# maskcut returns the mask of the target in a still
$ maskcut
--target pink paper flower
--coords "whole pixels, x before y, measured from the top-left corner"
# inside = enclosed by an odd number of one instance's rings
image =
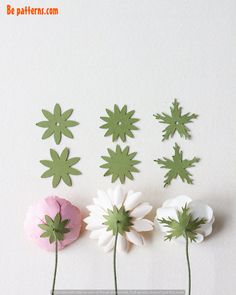
[[[65,225],[65,229],[62,240],[58,240],[58,250],[60,250],[74,241],[79,237],[82,221],[80,210],[68,201],[62,198],[55,196],[51,196],[41,200],[34,205],[29,208],[26,217],[24,225],[25,231],[28,237],[32,240],[39,246],[45,250],[50,251],[55,251],[55,243],[49,240],[49,236],[42,237],[44,230],[38,225],[47,224],[44,216],[47,216],[54,220],[57,214],[60,215],[62,222],[68,220]]]

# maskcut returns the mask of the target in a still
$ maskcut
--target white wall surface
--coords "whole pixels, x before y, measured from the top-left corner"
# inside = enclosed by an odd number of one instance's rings
[[[236,249],[236,86],[236,4],[234,0],[187,1],[153,0],[122,0],[22,1],[9,1],[0,2],[0,117],[1,127],[0,140],[1,234],[0,293],[8,295],[50,294],[54,255],[43,251],[26,239],[23,230],[23,223],[27,207],[44,196],[56,194],[67,198],[80,207],[86,215],[85,205],[90,204],[98,188],[105,189],[111,186],[110,179],[102,177],[104,172],[99,166],[107,147],[114,146],[109,138],[104,138],[99,117],[104,114],[104,109],[116,103],[120,105],[127,104],[141,120],[135,139],[128,140],[128,144],[138,152],[141,173],[136,174],[134,182],[127,181],[125,187],[144,192],[144,198],[156,208],[165,200],[183,193],[195,199],[203,199],[215,209],[216,220],[213,235],[201,245],[192,245],[190,250],[193,276],[193,295],[230,295],[235,293]],[[129,254],[119,254],[118,263],[119,285],[120,289],[157,288],[184,288],[188,279],[183,246],[163,241],[163,235],[157,230],[147,237],[147,245],[141,248],[133,247]],[[79,240],[60,253],[57,287],[70,289],[113,288],[112,255],[103,253],[96,242],[88,238],[89,233],[84,232]],[[81,156],[80,168],[83,175],[73,178],[73,188],[62,185],[55,189],[51,188],[51,180],[39,178],[44,168],[37,161],[47,158],[51,147],[60,151],[65,146],[70,146],[72,154]],[[42,119],[41,108],[52,109],[56,102],[60,103],[63,109],[74,108],[74,116],[80,123],[79,127],[73,129],[75,140],[64,139],[59,148],[52,139],[41,141],[42,130],[34,125]],[[190,141],[181,139],[177,136],[172,140],[161,142],[162,126],[153,119],[153,113],[167,110],[176,96],[185,110],[198,113],[200,117],[190,126],[194,138]],[[187,157],[200,156],[202,161],[193,169],[195,185],[187,185],[176,179],[169,188],[163,188],[164,172],[152,160],[172,153],[172,147],[176,140],[181,145]],[[6,2],[16,6],[29,5],[38,7],[55,6],[60,8],[60,16],[5,16]]]

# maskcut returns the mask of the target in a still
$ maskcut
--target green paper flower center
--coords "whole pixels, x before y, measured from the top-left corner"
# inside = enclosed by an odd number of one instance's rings
[[[119,210],[116,206],[115,207],[114,205],[112,210],[108,209],[108,214],[103,216],[107,220],[102,224],[107,225],[107,229],[108,231],[112,231],[113,235],[116,235],[117,232],[122,235],[126,232],[128,232],[131,225],[132,226],[133,225],[132,221],[132,217],[129,215],[129,211],[126,211],[123,205]]]

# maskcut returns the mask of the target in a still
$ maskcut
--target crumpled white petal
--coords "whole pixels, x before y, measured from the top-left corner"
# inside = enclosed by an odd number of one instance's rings
[[[202,201],[197,200],[195,201],[190,202],[188,208],[189,206],[191,214],[195,220],[195,218],[203,218],[207,220],[207,222],[211,222],[213,218],[213,212],[212,208],[211,208],[207,205],[202,202]]]
[[[162,206],[163,208],[168,207],[174,207],[179,210],[187,204],[189,204],[192,200],[192,199],[185,195],[181,195],[179,196],[165,201]]]

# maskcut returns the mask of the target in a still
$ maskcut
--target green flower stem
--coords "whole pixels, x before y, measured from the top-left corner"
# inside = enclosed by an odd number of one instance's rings
[[[56,280],[57,271],[58,259],[58,241],[56,238],[55,243],[55,264],[54,273],[53,282],[52,291],[52,295],[54,295],[55,286]]]
[[[191,295],[191,270],[190,266],[189,251],[189,239],[187,233],[185,233],[186,245],[186,256],[188,268],[188,295]]]
[[[117,282],[116,264],[116,253],[117,247],[118,231],[118,225],[117,228],[115,236],[115,242],[113,256],[113,267],[114,275],[115,291],[115,295],[118,295]]]

